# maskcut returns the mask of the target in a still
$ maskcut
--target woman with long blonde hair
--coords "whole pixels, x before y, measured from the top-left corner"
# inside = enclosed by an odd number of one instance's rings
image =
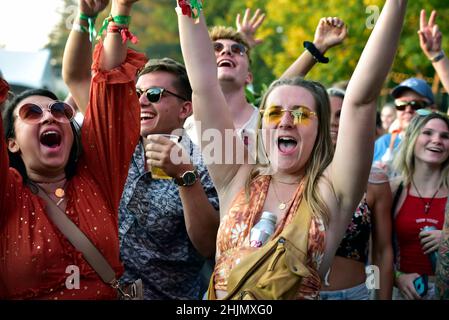
[[[449,172],[449,120],[446,115],[423,110],[417,110],[417,114],[410,124],[393,163],[396,171],[401,175],[392,182],[392,190],[396,200],[394,207],[394,221],[396,265],[394,298],[411,300],[420,299],[433,299],[435,294],[434,290],[435,258],[441,238],[447,199],[449,192],[448,176]]]
[[[362,197],[367,181],[371,162],[375,128],[376,100],[395,55],[407,2],[388,0],[351,79],[343,108],[340,131],[342,138],[337,144],[333,158],[329,127],[330,116],[329,101],[325,88],[318,83],[301,79],[278,80],[271,85],[262,102],[262,142],[269,160],[268,170],[250,162],[238,163],[236,157],[229,165],[229,152],[235,152],[240,142],[234,138],[235,143],[222,158],[220,163],[208,161],[207,149],[209,141],[200,139],[208,168],[220,197],[221,222],[217,238],[216,263],[208,298],[224,298],[229,290],[228,281],[232,269],[249,254],[258,250],[250,245],[250,231],[260,218],[263,211],[269,211],[277,217],[273,238],[290,224],[295,215],[310,214],[309,224],[306,228],[307,238],[307,253],[302,265],[309,271],[292,298],[297,299],[315,299],[319,297],[320,282],[331,262],[348,224],[351,214]],[[249,58],[244,51],[235,52],[233,40],[223,40],[213,46],[222,48],[214,52],[202,15],[198,24],[178,11],[181,45],[186,66],[193,90],[194,119],[201,122],[200,134],[213,130],[221,133],[220,144],[229,147],[225,132],[235,129],[227,105],[217,80],[217,70],[228,78],[235,77],[245,70]],[[303,201],[306,205],[304,211],[297,212]],[[245,186],[250,176],[249,193],[245,191]]]

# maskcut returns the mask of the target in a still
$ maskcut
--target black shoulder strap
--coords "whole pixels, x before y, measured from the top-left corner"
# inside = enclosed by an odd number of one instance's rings
[[[401,194],[403,189],[403,181],[401,181],[397,189],[393,199],[391,211],[392,217],[394,217],[395,210],[399,200]]]

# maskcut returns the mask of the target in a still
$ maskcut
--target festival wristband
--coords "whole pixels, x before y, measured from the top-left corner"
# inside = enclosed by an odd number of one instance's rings
[[[329,58],[325,57],[316,47],[312,42],[308,41],[304,41],[304,43],[303,44],[305,49],[308,50],[315,60],[318,62],[325,64],[329,62]]]
[[[445,54],[443,50],[442,49],[439,53],[429,59],[432,63],[435,63],[441,60],[445,57]]]
[[[177,0],[177,4],[176,11],[179,15],[184,15],[196,20],[197,23],[199,21],[199,17],[203,7],[202,5],[202,1],[200,0]]]
[[[113,25],[109,25],[107,29],[107,32],[110,33],[118,33],[121,35],[123,44],[125,44],[127,40],[130,40],[133,44],[137,44],[138,40],[138,39],[135,35],[130,32],[127,26],[121,26]]]
[[[98,34],[97,40],[99,38],[100,38],[104,31],[107,30],[108,26],[110,22],[113,22],[118,25],[124,25],[126,26],[130,24],[131,18],[130,16],[123,16],[119,15],[115,16],[110,15],[104,19],[102,26]]]
[[[88,22],[89,30],[88,29],[89,35],[89,39],[91,43],[96,36],[95,23],[95,21],[98,15],[90,16],[85,15],[85,14],[80,12],[79,19],[84,20]]]

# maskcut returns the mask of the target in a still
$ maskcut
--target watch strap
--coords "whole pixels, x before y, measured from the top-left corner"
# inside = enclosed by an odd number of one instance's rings
[[[190,170],[186,171],[179,177],[174,178],[175,183],[179,186],[188,186],[192,185],[199,179],[199,175],[195,167],[194,170]],[[185,175],[188,173],[192,173],[195,175],[195,179],[193,182],[193,183],[188,184],[185,179]]]

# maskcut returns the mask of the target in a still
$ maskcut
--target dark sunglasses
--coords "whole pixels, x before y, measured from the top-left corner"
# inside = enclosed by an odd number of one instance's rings
[[[28,103],[21,106],[18,111],[18,117],[23,121],[30,124],[35,124],[39,123],[43,119],[44,111],[46,110],[51,113],[52,117],[58,122],[63,123],[70,123],[74,118],[76,113],[74,108],[70,105],[64,102],[56,101],[45,107],[34,103]]]
[[[136,92],[139,99],[143,94],[145,94],[148,101],[152,103],[158,103],[161,99],[164,92],[165,92],[185,101],[187,101],[187,99],[183,97],[164,88],[158,87],[153,87],[146,90],[136,89]]]
[[[243,56],[246,52],[247,50],[245,46],[239,43],[233,43],[230,47],[232,53],[237,54]],[[223,43],[219,42],[214,42],[213,45],[214,46],[214,50],[216,53],[220,53],[224,48],[225,47]]]
[[[395,103],[396,110],[403,111],[405,110],[407,106],[409,106],[414,110],[422,109],[427,107],[431,105],[431,104],[425,101],[412,100],[410,101],[402,101],[396,100]]]

